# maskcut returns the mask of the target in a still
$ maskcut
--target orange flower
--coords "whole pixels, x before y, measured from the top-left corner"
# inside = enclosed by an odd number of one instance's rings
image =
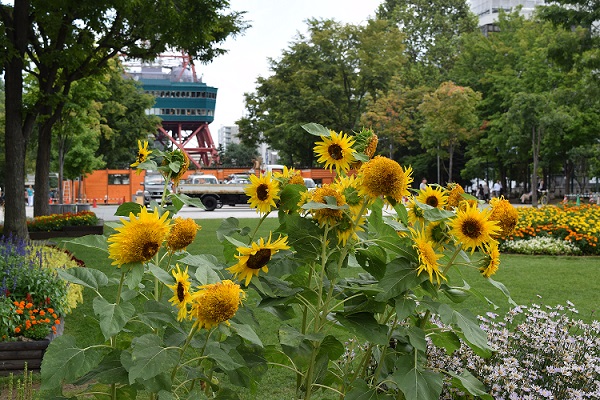
[[[28,309],[29,309],[33,307],[33,304],[32,303],[28,303],[24,306]]]
[[[54,312],[53,308],[49,308],[46,310],[50,313],[54,313]]]
[[[55,334],[57,332],[57,328],[54,326],[52,326],[52,330]]]
[[[58,318],[57,314],[53,313],[52,312],[52,316],[55,320],[56,319]]]
[[[46,313],[42,310],[40,310],[39,314],[41,315],[39,316],[44,316],[45,314]]]
[[[31,324],[29,320],[28,319],[25,323],[25,328],[28,329],[31,327]]]
[[[60,325],[60,321],[61,320],[57,319],[53,322],[57,325]]]
[[[17,308],[16,313],[22,315],[23,314],[23,310],[22,309],[18,309]]]
[[[20,333],[21,329],[20,326],[15,328],[15,333]]]

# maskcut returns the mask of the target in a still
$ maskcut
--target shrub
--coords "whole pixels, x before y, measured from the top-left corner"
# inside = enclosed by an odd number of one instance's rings
[[[551,307],[534,304],[529,307],[519,306],[512,309],[500,321],[497,314],[488,313],[486,318],[480,317],[482,327],[487,333],[490,344],[496,349],[492,357],[485,359],[476,354],[463,343],[458,350],[449,355],[442,350],[432,345],[428,346],[428,362],[432,368],[449,371],[459,374],[466,370],[475,376],[487,386],[491,395],[496,399],[541,399],[545,398],[566,399],[600,398],[600,324],[597,320],[590,324],[586,324],[576,318],[577,311],[569,301],[567,307],[561,306]],[[462,395],[459,390],[450,387],[446,381],[442,399],[451,399]]]
[[[46,246],[34,245],[24,241],[12,238],[1,238],[0,243],[0,321],[3,325],[0,329],[0,338],[4,340],[19,336],[35,339],[44,338],[59,322],[60,317],[66,315],[82,301],[82,287],[76,284],[68,283],[58,277],[57,269],[77,267],[78,263],[62,250]]]
[[[98,221],[96,214],[90,211],[81,211],[83,212],[75,213],[55,214],[44,216],[39,216],[27,221],[28,230],[31,232],[38,231],[53,231],[62,230],[63,227],[68,226],[93,226],[97,225]]]

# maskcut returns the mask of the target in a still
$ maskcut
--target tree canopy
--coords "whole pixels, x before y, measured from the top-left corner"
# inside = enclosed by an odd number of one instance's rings
[[[359,129],[360,118],[366,107],[366,96],[386,92],[389,83],[404,62],[402,36],[396,27],[390,27],[385,21],[369,21],[365,26],[341,24],[332,20],[308,20],[308,34],[299,34],[279,60],[271,60],[272,77],[258,78],[256,92],[246,94],[248,116],[238,121],[242,141],[251,146],[263,140],[272,148],[278,151],[285,163],[290,165],[313,166],[313,141],[307,141],[300,126],[304,123],[317,122],[333,130],[349,132]]]
[[[100,2],[93,0],[67,0],[63,1],[23,0],[10,5],[0,5],[1,57],[6,83],[6,160],[14,174],[14,178],[6,182],[6,198],[7,215],[4,231],[26,237],[25,211],[21,196],[24,184],[24,163],[27,144],[36,125],[38,129],[38,151],[36,167],[36,186],[35,213],[44,213],[47,209],[48,188],[47,177],[49,172],[52,127],[61,114],[73,83],[83,78],[100,74],[106,69],[109,60],[122,53],[132,58],[151,59],[169,48],[188,52],[191,58],[206,62],[225,51],[220,46],[230,35],[242,32],[247,25],[242,19],[244,13],[228,10],[228,2],[224,0],[172,0],[168,1],[138,0]],[[30,74],[36,78],[39,96],[27,108],[23,102],[23,73]]]

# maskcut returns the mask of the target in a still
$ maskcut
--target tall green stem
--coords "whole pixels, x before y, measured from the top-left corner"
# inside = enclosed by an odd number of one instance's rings
[[[119,284],[116,297],[115,303],[117,306],[120,302],[122,289],[126,272],[126,271],[122,270]],[[112,400],[117,400],[117,388],[115,383],[111,384],[111,391],[110,396]],[[112,348],[116,348],[116,337],[114,336],[110,338],[110,344]]]
[[[453,264],[456,258],[462,249],[462,243],[459,243],[457,247],[450,260],[444,269],[442,275],[444,275],[445,276]]]
[[[267,213],[262,216],[261,217],[257,225],[252,233],[250,237],[250,244],[252,243],[257,232],[260,227],[270,213],[271,212]]]

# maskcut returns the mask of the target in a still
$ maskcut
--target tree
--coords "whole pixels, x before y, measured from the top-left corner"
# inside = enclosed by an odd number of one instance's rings
[[[21,196],[24,184],[24,170],[25,150],[39,115],[38,150],[36,169],[36,196],[34,212],[40,214],[47,210],[48,184],[52,127],[60,116],[74,81],[103,73],[109,60],[122,53],[134,58],[151,59],[169,47],[186,50],[192,58],[206,62],[225,51],[216,47],[229,36],[243,31],[245,25],[239,12],[223,12],[229,4],[223,0],[182,0],[164,1],[144,0],[113,2],[100,2],[93,0],[67,0],[58,2],[41,0],[20,0],[11,5],[0,5],[0,29],[3,33],[1,59],[6,79],[6,160],[15,177],[7,181],[5,232],[26,237],[25,212]],[[39,95],[32,107],[23,107],[23,72],[32,74],[36,78]]]
[[[422,103],[418,108],[424,118],[424,122],[421,132],[421,145],[429,152],[435,153],[438,158],[438,183],[441,183],[439,160],[447,157],[449,161],[448,170],[448,181],[453,182],[453,160],[454,152],[460,144],[474,134],[479,125],[478,115],[476,108],[481,98],[481,94],[467,87],[458,86],[451,82],[443,82],[435,92],[425,95]]]
[[[255,159],[260,156],[256,148],[245,146],[241,144],[235,143],[229,143],[226,148],[221,159],[222,166],[233,167],[252,167]]]
[[[378,7],[377,18],[390,21],[398,26],[405,35],[404,43],[408,60],[402,75],[406,77],[406,84],[411,87],[422,85],[436,86],[443,81],[448,79],[448,74],[460,49],[459,37],[463,34],[478,31],[477,24],[477,18],[470,10],[468,2],[464,0],[386,0]]]
[[[360,118],[366,107],[366,97],[368,93],[376,100],[379,93],[385,93],[391,79],[403,63],[401,36],[399,30],[383,21],[369,21],[366,26],[344,25],[331,20],[308,20],[308,35],[300,34],[278,61],[271,60],[273,75],[267,78],[258,78],[256,92],[245,95],[248,115],[236,123],[240,126],[240,138],[245,145],[254,146],[260,141],[264,141],[272,148],[279,151],[286,164],[308,166],[313,165],[313,151],[314,141],[308,140],[301,127],[304,123],[317,122],[331,129],[349,133],[360,128],[359,124]]]
[[[99,112],[102,121],[101,132],[98,149],[96,153],[97,158],[102,156],[108,169],[127,169],[132,161],[132,154],[137,147],[137,140],[148,140],[148,137],[156,132],[160,119],[156,116],[146,114],[146,110],[150,109],[155,103],[154,97],[143,92],[139,83],[131,79],[124,77],[124,71],[121,65],[115,63],[107,72],[104,79],[99,81],[104,87],[107,94],[101,101]]]

